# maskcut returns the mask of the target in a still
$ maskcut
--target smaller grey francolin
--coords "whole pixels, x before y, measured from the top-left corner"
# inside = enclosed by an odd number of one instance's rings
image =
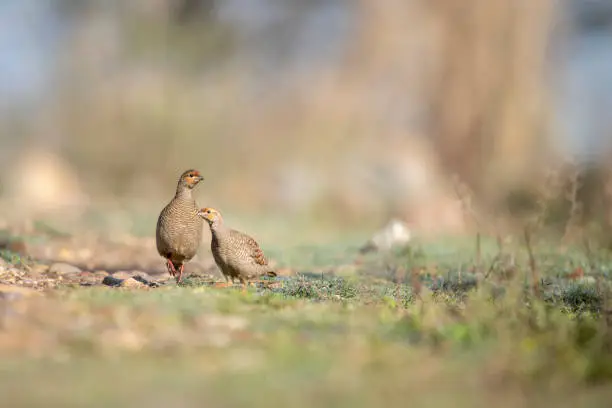
[[[198,207],[192,195],[192,190],[203,178],[197,170],[190,169],[186,171],[181,175],[177,185],[175,196],[160,213],[157,223],[156,232],[156,242],[158,253],[166,259],[168,271],[172,277],[176,277],[177,283],[181,281],[185,262],[190,261],[196,254],[202,239],[204,221],[198,214]]]
[[[227,282],[225,285],[229,286],[237,279],[246,287],[251,280],[264,275],[273,277],[277,274],[269,264],[262,250],[253,238],[241,232],[231,229],[224,224],[223,218],[218,210],[211,208],[203,208],[197,214],[209,223],[212,237],[211,242],[211,251],[216,262]]]

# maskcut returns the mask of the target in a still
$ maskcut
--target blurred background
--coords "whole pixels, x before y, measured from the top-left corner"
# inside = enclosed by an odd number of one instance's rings
[[[471,223],[465,216],[466,200],[485,217],[512,220],[538,203],[542,195],[559,198],[558,213],[561,218],[576,210],[575,198],[580,196],[584,216],[607,220],[608,168],[612,128],[612,1],[603,0],[467,0],[307,0],[4,0],[0,2],[0,186],[3,222],[36,217],[81,220],[95,213],[125,215],[98,222],[132,228],[136,216],[152,221],[174,192],[177,177],[187,168],[198,168],[207,179],[197,190],[198,203],[248,217],[271,216],[308,220],[346,230],[374,228],[394,216],[406,220],[416,232],[439,234],[467,232]],[[581,185],[568,193],[567,182],[580,177]],[[150,235],[154,223],[140,232]]]

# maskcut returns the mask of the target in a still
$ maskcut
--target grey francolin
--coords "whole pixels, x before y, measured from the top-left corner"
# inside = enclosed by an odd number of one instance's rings
[[[277,274],[269,264],[263,252],[256,241],[251,237],[241,232],[231,229],[225,225],[222,217],[219,211],[212,208],[203,208],[197,214],[209,223],[212,237],[211,242],[211,251],[215,261],[227,281],[226,285],[231,285],[236,278],[246,287],[250,280],[264,275],[273,277]]]
[[[197,170],[187,170],[180,176],[174,197],[161,212],[158,219],[156,230],[156,243],[159,254],[167,260],[167,268],[171,276],[176,277],[177,282],[181,281],[185,263],[192,259],[196,254],[201,242],[203,230],[203,220],[198,214],[198,207],[192,195],[192,190],[203,178]]]

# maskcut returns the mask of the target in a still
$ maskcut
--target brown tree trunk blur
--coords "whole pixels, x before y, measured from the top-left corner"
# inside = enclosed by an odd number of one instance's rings
[[[199,20],[205,22],[211,18],[216,5],[216,0],[170,0],[169,3],[170,14],[173,20],[174,21],[180,24],[184,24]]]
[[[470,0],[458,2],[453,0],[432,0],[424,3],[440,28],[440,71],[433,83],[431,99],[430,133],[433,137],[443,165],[448,172],[455,173],[478,194],[488,197],[500,194],[531,171],[536,159],[545,154],[542,144],[546,135],[547,121],[546,88],[544,75],[552,16],[552,0]]]

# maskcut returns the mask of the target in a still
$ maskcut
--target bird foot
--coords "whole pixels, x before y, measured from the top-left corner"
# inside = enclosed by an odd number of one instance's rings
[[[179,267],[178,276],[176,280],[178,284],[182,282],[182,277],[184,268],[184,264],[180,264],[182,265]]]
[[[251,286],[256,288],[257,286],[254,282],[250,281],[245,281],[247,282],[242,282],[242,288],[241,292],[244,293],[246,293],[249,287]]]

